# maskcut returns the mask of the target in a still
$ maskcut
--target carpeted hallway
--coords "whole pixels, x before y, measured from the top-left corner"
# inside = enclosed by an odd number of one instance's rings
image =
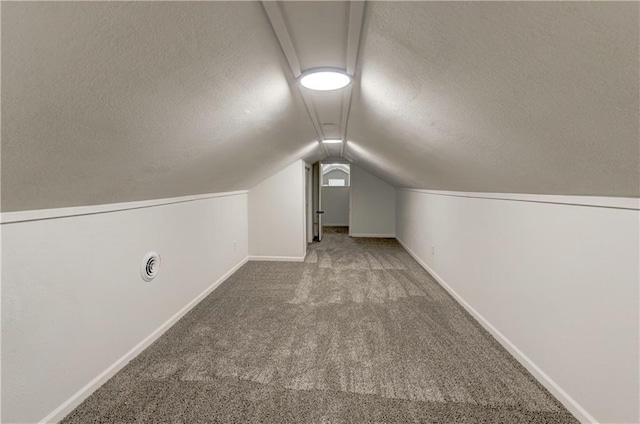
[[[248,262],[178,323],[62,421],[66,423],[109,422],[193,422],[338,423],[381,422],[480,423],[578,423],[574,418],[540,385],[415,262],[394,239],[353,239],[339,231],[328,231],[322,242],[311,245],[305,263]]]

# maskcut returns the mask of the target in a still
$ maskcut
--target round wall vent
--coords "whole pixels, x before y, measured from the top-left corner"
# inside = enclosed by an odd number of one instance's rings
[[[141,274],[142,278],[146,281],[150,281],[154,279],[157,275],[159,271],[160,265],[160,255],[155,252],[148,252],[143,258],[141,265]]]

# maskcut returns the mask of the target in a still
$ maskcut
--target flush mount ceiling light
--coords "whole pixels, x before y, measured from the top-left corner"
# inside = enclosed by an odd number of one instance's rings
[[[343,140],[341,139],[324,139],[322,142],[326,144],[338,144],[343,142]]]
[[[330,68],[318,68],[307,71],[300,77],[300,83],[302,86],[312,90],[325,91],[340,89],[351,83],[351,76],[342,70]]]

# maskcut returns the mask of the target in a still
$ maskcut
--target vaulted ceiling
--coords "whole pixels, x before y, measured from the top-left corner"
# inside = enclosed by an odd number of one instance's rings
[[[363,8],[346,2],[72,2],[2,2],[2,114],[2,211],[10,211],[120,202],[247,189],[298,158],[313,162],[329,156],[343,156],[396,186],[446,190],[618,196],[640,197],[639,128],[639,3],[560,2],[367,2]],[[354,82],[347,90],[323,96],[306,92],[297,83],[294,56],[300,71],[319,66],[340,67],[354,73]],[[345,137],[346,143],[328,151],[318,140],[331,136]]]

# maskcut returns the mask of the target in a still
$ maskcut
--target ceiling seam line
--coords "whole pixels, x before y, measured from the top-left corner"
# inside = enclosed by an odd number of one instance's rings
[[[351,101],[353,90],[352,86],[355,83],[353,82],[343,94],[342,102],[341,119],[342,128],[341,129],[341,135],[344,142],[346,139],[346,135],[348,123],[348,119],[350,110]]]
[[[317,112],[315,108],[315,105],[312,100],[308,98],[309,94],[300,89],[301,94],[307,113],[318,136],[322,141],[324,138],[324,133],[318,117]]]
[[[361,32],[364,15],[365,0],[354,0],[350,2],[349,23],[347,45],[347,63],[346,72],[353,76],[355,73],[357,58],[357,54],[361,36]]]
[[[270,1],[264,0],[261,2],[285,56],[288,62],[295,79],[297,79],[302,73],[298,57],[294,48],[293,43],[277,1]]]
[[[349,22],[347,42],[346,72],[352,76],[352,83],[348,90],[343,97],[342,107],[343,107],[342,113],[341,132],[343,142],[341,147],[340,156],[344,158],[347,135],[348,123],[353,93],[353,86],[355,83],[355,74],[357,63],[357,58],[361,35],[364,16],[365,0],[353,0],[350,2],[349,17]]]
[[[300,77],[302,71],[298,57],[289,32],[280,9],[278,1],[274,1],[262,0],[261,2],[287,61],[296,80]],[[312,100],[305,94],[304,90],[299,89],[308,115],[320,142],[325,138]],[[326,156],[330,156],[327,148],[322,144]]]

